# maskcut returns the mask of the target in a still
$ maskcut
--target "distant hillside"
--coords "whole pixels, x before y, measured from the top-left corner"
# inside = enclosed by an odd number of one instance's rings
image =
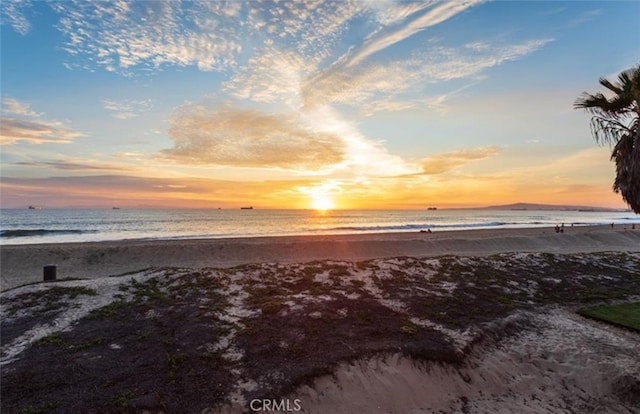
[[[515,204],[499,205],[489,206],[480,208],[480,209],[503,210],[536,210],[559,211],[596,211],[600,212],[607,211],[622,211],[624,210],[599,207],[587,206],[558,205],[527,203],[513,203]]]

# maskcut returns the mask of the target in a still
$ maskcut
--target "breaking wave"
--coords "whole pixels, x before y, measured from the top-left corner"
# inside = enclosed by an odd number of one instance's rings
[[[92,230],[62,229],[13,229],[11,230],[0,230],[0,237],[7,238],[27,237],[40,236],[66,235],[71,234],[76,234],[95,233],[98,231]]]

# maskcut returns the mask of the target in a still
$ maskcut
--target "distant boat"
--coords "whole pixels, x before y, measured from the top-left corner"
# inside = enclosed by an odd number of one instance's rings
[[[112,207],[113,210],[118,210],[121,208],[119,207]]]
[[[29,208],[27,209],[34,210],[40,210],[43,208],[40,206],[36,206],[31,205],[27,207]]]
[[[426,210],[433,211],[437,210],[437,207],[430,207]]]
[[[249,207],[241,207],[242,210],[253,210],[253,207],[251,206],[247,206]]]

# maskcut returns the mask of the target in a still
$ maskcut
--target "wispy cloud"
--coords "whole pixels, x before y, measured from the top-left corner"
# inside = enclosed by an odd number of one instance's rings
[[[2,103],[2,111],[3,115],[0,124],[0,143],[7,145],[15,144],[22,141],[34,144],[51,143],[72,143],[77,138],[85,135],[73,130],[68,127],[62,122],[43,119],[43,114],[35,112],[31,109],[29,104],[23,103],[12,98],[3,98]],[[4,114],[11,115],[6,117]]]
[[[91,163],[69,160],[57,160],[53,161],[22,161],[13,163],[13,165],[25,166],[32,168],[43,168],[61,170],[84,171],[129,171],[133,168],[122,166],[118,166],[99,163]]]
[[[493,146],[488,147],[470,148],[437,155],[428,158],[422,161],[422,174],[433,175],[440,174],[461,166],[473,161],[489,158],[499,155],[502,151],[501,147]]]
[[[367,10],[367,5],[360,1],[348,0],[322,2],[318,1],[187,1],[156,0],[135,2],[56,2],[51,5],[60,15],[59,28],[65,37],[65,49],[70,55],[69,67],[103,67],[107,70],[130,74],[133,68],[157,69],[164,65],[189,66],[193,65],[204,71],[225,70],[236,66],[241,55],[246,53],[247,39],[252,39],[252,48],[261,46],[259,40],[266,46],[270,44],[295,45],[295,51],[309,59],[320,60],[329,56],[333,47],[349,21]]]
[[[65,37],[65,49],[74,58],[70,64],[74,66],[100,66],[112,71],[127,72],[128,68],[137,67],[154,69],[166,64],[181,66],[194,65],[205,71],[224,68],[235,63],[235,58],[241,49],[241,39],[230,18],[238,6],[233,3],[183,2],[161,0],[138,2],[62,2],[52,3],[52,7],[61,15],[59,27]],[[212,12],[218,8],[218,15]]]
[[[351,21],[366,14],[370,10],[368,3],[358,0],[299,1],[271,1],[267,0],[259,2],[242,2],[247,8],[246,25],[241,25],[247,29],[246,35],[253,37],[267,37],[266,46],[274,45],[278,47],[290,48],[308,60],[318,62],[333,55],[333,49],[340,40]]]
[[[289,108],[306,110],[329,104],[340,104],[358,108],[361,114],[369,116],[378,111],[398,111],[420,106],[442,111],[445,100],[463,90],[466,86],[432,98],[417,97],[428,90],[429,85],[450,80],[468,78],[474,84],[483,70],[525,57],[548,44],[554,39],[536,39],[513,44],[471,43],[461,49],[431,44],[428,52],[415,53],[410,59],[383,64],[379,63],[350,67],[342,65],[334,66],[324,71],[319,71],[317,65],[294,52],[269,48],[250,60],[247,66],[241,68],[231,80],[225,84],[226,90],[236,98],[268,103],[285,103]]]
[[[346,67],[356,65],[368,57],[390,46],[400,42],[427,28],[438,24],[485,0],[453,0],[438,4],[438,3],[421,16],[401,27],[388,33],[384,32],[365,43],[362,48],[353,54],[346,62]]]
[[[435,0],[426,1],[422,2],[402,3],[395,0],[362,0],[367,6],[373,10],[378,21],[384,26],[390,26],[430,6],[436,2]]]
[[[529,55],[553,41],[553,39],[535,39],[520,43],[508,44],[471,43],[462,48],[447,47],[436,44],[430,45],[428,52],[415,53],[410,59],[383,64],[371,64],[364,67],[341,67],[339,71],[334,68],[311,77],[305,82],[302,91],[304,104],[308,106],[323,105],[329,103],[338,103],[362,107],[368,111],[375,106],[383,107],[382,102],[391,102],[398,103],[399,99],[410,103],[412,99],[402,99],[403,94],[416,92],[416,88],[424,89],[434,83],[477,76],[484,70]]]
[[[580,14],[573,19],[569,22],[569,26],[577,26],[586,23],[593,20],[603,13],[601,9],[591,9]]]
[[[554,7],[550,9],[542,11],[537,14],[540,16],[549,16],[556,15],[562,13],[569,9],[565,6],[561,6],[559,7]],[[553,7],[553,4],[549,4],[552,5]]]
[[[281,50],[269,45],[248,61],[247,65],[240,68],[230,81],[225,83],[225,88],[232,96],[242,99],[249,99],[256,102],[284,102],[290,107],[297,108],[301,106],[301,91],[308,76],[316,70],[318,64],[312,60],[308,60],[297,52]]]
[[[42,115],[36,112],[31,109],[29,104],[22,102],[12,98],[2,98],[2,112],[6,114],[10,114],[22,116],[39,116]]]
[[[175,143],[175,147],[164,151],[165,156],[188,163],[254,167],[260,167],[303,169],[316,169],[342,161],[344,155],[343,140],[335,134],[316,130],[301,117],[291,114],[267,114],[252,110],[237,110],[226,108],[214,109],[201,105],[185,105],[177,110],[172,118],[169,134]]]
[[[129,119],[137,117],[142,113],[149,111],[153,105],[152,100],[149,99],[145,100],[124,100],[120,101],[109,99],[103,99],[102,101],[104,109],[114,112],[113,117],[119,119]]]
[[[68,129],[60,122],[51,122],[39,120],[25,120],[3,117],[0,123],[0,142],[4,145],[8,145],[17,143],[21,141],[37,144],[48,143],[71,143],[76,138],[83,136],[81,133]]]
[[[25,36],[30,31],[31,25],[25,14],[26,10],[31,7],[31,1],[27,0],[4,0],[0,5],[0,21],[4,24],[10,24],[15,31]]]

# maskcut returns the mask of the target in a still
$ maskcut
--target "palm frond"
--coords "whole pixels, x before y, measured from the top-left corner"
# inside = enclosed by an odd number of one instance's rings
[[[615,119],[606,118],[598,116],[592,117],[590,125],[593,136],[598,143],[607,143],[614,146],[621,138],[625,134],[629,134],[629,128]]]
[[[620,73],[619,78],[619,84],[617,85],[611,83],[608,79],[604,78],[600,78],[599,81],[600,84],[613,92],[617,94],[621,94],[623,91],[622,85],[624,85],[624,81],[621,81],[620,76],[623,76]]]
[[[584,109],[591,113],[607,113],[602,108],[607,105],[608,105],[608,101],[604,95],[600,93],[594,95],[584,92],[581,97],[577,99],[574,103],[574,108],[579,109]]]

